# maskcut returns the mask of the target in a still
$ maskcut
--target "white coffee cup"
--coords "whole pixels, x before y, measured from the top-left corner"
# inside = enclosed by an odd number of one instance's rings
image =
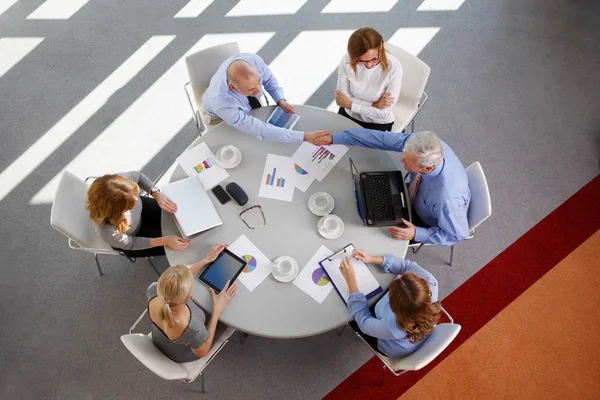
[[[323,228],[325,232],[333,234],[337,233],[339,231],[340,227],[339,221],[333,216],[329,216],[324,219],[323,224]]]
[[[329,198],[326,193],[319,193],[315,196],[314,200],[314,204],[317,210],[322,211],[326,210],[328,207],[330,202]]]
[[[282,260],[278,261],[275,267],[279,273],[279,274],[284,275],[288,275],[291,271],[293,266],[291,261],[287,259],[280,259]]]
[[[234,159],[235,155],[235,152],[232,146],[225,146],[221,152],[221,156],[222,160],[226,162],[230,162]]]

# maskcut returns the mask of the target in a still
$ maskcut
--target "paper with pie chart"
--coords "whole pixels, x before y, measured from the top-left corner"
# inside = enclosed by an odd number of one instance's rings
[[[252,291],[272,273],[273,266],[271,261],[244,235],[241,235],[237,240],[228,246],[228,250],[235,254],[246,261],[247,265],[240,274],[237,279],[250,291]]]
[[[299,274],[293,281],[294,285],[301,289],[319,303],[321,304],[329,294],[333,288],[333,286],[318,262],[334,253],[325,246],[321,246],[304,267]]]
[[[295,186],[304,193],[308,189],[314,180],[314,177],[308,173],[309,172],[296,163],[294,163],[294,169],[297,173]]]
[[[344,145],[316,146],[304,141],[291,157],[295,165],[299,166],[311,176],[321,182],[326,176],[347,152],[350,149]]]
[[[268,154],[266,160],[264,170],[261,179],[259,192],[259,196],[269,198],[291,202],[293,198],[297,173],[294,168],[294,164],[290,157],[288,157],[272,154]]]

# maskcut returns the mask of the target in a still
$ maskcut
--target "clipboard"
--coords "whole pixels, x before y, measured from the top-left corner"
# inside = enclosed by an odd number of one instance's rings
[[[339,251],[319,262],[321,269],[325,272],[336,291],[346,305],[349,297],[349,290],[345,280],[339,270],[339,266],[344,257],[351,257],[354,248],[353,244],[349,244]],[[359,291],[363,293],[369,299],[374,296],[383,291],[377,280],[364,262],[351,258],[352,265],[355,269],[358,287]]]

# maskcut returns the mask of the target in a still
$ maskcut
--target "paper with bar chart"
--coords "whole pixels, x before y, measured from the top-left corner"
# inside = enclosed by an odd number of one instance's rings
[[[203,186],[207,191],[218,184],[229,176],[228,172],[223,168],[216,164],[214,160],[215,156],[205,143],[202,143],[187,151],[176,159],[188,176],[198,176]]]
[[[242,235],[227,247],[229,248],[227,249],[246,261],[247,265],[237,278],[249,291],[252,291],[272,273],[273,266],[271,261],[244,235]]]
[[[319,265],[319,261],[320,261],[334,253],[325,246],[321,246],[304,267],[299,274],[293,281],[294,285],[302,290],[311,297],[321,304],[332,290],[333,286],[325,273]]]
[[[266,160],[263,174],[262,174],[259,193],[259,196],[269,198],[291,202],[293,198],[297,173],[294,168],[294,164],[291,158],[272,154],[268,154]]]
[[[320,146],[313,145],[308,142],[303,142],[292,156],[293,162],[309,174],[308,175],[320,181],[322,181],[325,177],[347,152],[349,147],[342,145]]]

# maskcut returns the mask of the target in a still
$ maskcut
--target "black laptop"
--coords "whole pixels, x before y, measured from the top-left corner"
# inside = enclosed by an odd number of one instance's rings
[[[365,226],[391,226],[402,224],[402,218],[411,221],[406,187],[403,180],[402,173],[398,171],[364,172],[359,174],[359,173],[350,157],[350,165],[352,176],[354,192],[355,190],[358,213]]]

